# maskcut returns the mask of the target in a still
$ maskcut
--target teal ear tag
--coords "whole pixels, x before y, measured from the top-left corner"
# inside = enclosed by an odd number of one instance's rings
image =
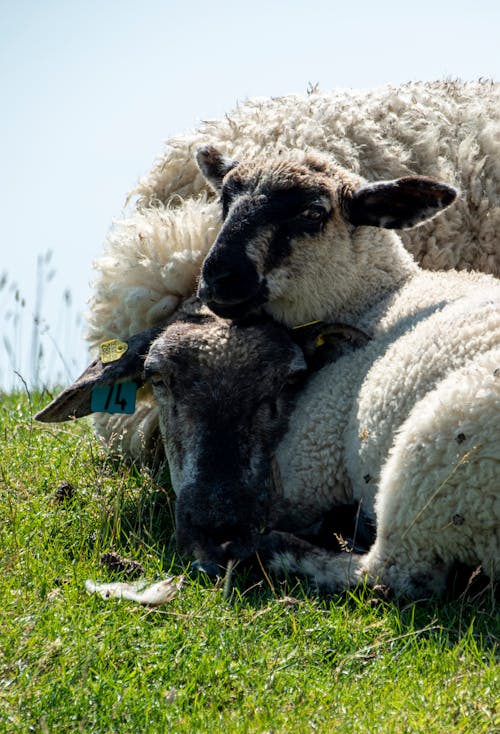
[[[134,413],[135,409],[137,387],[135,382],[130,381],[95,387],[91,393],[91,412],[115,413],[130,414]]]

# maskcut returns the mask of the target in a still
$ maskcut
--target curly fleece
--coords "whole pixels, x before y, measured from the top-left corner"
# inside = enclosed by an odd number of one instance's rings
[[[92,348],[107,338],[128,336],[168,317],[182,300],[193,292],[200,267],[220,227],[219,205],[193,160],[197,147],[213,144],[231,157],[250,159],[261,153],[268,155],[281,151],[317,149],[326,152],[339,164],[369,180],[389,179],[414,173],[428,175],[457,186],[462,193],[458,202],[440,217],[413,230],[401,233],[404,244],[423,267],[431,270],[445,268],[474,269],[500,276],[500,85],[492,82],[450,82],[410,83],[397,87],[388,86],[372,90],[341,90],[246,101],[220,120],[203,122],[196,130],[171,138],[151,170],[131,193],[139,198],[125,219],[115,222],[104,245],[104,253],[94,264],[96,279],[88,317],[88,338]],[[140,391],[138,413],[132,416],[95,416],[96,430],[103,440],[131,458],[147,460],[159,441],[155,407],[148,389]]]

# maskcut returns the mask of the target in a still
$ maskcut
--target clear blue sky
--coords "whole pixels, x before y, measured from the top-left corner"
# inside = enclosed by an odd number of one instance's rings
[[[44,353],[41,376],[44,382],[70,382],[87,363],[83,327],[76,320],[91,292],[92,260],[100,254],[105,235],[113,219],[121,216],[126,194],[149,168],[167,136],[194,127],[200,119],[219,116],[246,97],[303,92],[310,81],[325,89],[337,87],[368,87],[419,79],[500,77],[500,2],[492,0],[405,3],[391,0],[298,2],[191,0],[0,0],[0,159],[1,253],[0,272],[8,276],[0,291],[0,388],[22,387],[12,371],[15,367],[29,384],[34,374],[29,359],[32,342],[32,315],[35,310],[37,258],[49,251],[53,254],[43,273],[55,272],[43,289]],[[16,289],[27,304],[15,300]]]

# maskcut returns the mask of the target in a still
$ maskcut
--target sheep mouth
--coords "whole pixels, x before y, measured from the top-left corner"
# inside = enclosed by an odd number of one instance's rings
[[[246,298],[238,300],[220,300],[212,298],[206,299],[203,296],[203,292],[200,292],[201,300],[217,315],[223,318],[232,319],[241,319],[259,310],[262,305],[267,301],[267,293],[265,288],[260,288],[257,292]]]
[[[260,533],[251,533],[254,537],[243,540],[232,540],[223,542],[218,545],[214,545],[210,548],[195,548],[194,553],[195,559],[192,561],[191,566],[195,572],[205,574],[209,577],[214,580],[218,577],[224,576],[231,563],[243,564],[244,567],[252,566],[255,562],[256,556],[259,550],[260,540]]]
[[[177,543],[180,551],[192,554],[195,559],[193,566],[199,569],[219,567],[219,575],[226,567],[229,561],[244,561],[252,557],[258,550],[262,531],[257,526],[249,525],[245,527],[226,528],[217,532],[212,529],[209,534],[202,529],[195,533],[196,537],[191,539],[188,543]]]

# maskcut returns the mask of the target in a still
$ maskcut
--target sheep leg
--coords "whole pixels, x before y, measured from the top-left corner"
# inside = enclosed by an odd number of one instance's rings
[[[296,575],[307,579],[317,588],[330,593],[339,593],[363,583],[371,587],[406,595],[413,597],[433,593],[443,593],[449,567],[444,564],[438,565],[435,556],[431,554],[410,567],[400,545],[392,543],[383,533],[368,554],[344,552],[336,553],[320,548],[290,534],[274,531],[264,538],[258,553],[269,569],[279,575]]]
[[[258,553],[268,568],[279,575],[297,575],[308,579],[318,588],[324,591],[333,592],[341,591],[357,585],[363,578],[362,560],[366,557],[362,554],[342,552],[335,553],[314,545],[290,533],[279,531],[272,531],[261,538]]]

